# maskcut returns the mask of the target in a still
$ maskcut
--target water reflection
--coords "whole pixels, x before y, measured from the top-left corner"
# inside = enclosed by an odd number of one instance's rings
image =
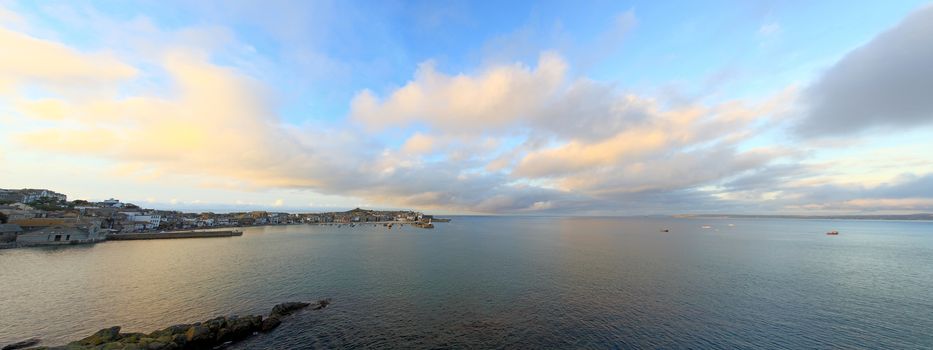
[[[933,223],[772,220],[725,220],[581,218],[503,218],[461,217],[434,230],[387,230],[382,227],[286,226],[249,228],[241,238],[111,242],[90,246],[0,251],[0,344],[39,335],[55,345],[111,325],[123,325],[127,331],[145,331],[222,314],[265,313],[275,302],[333,297],[334,303],[326,312],[301,314],[272,334],[251,340],[238,348],[349,347],[609,347],[852,347],[933,346],[928,330],[933,327],[933,306],[927,295],[933,284]],[[828,226],[843,233],[836,238],[823,235]]]

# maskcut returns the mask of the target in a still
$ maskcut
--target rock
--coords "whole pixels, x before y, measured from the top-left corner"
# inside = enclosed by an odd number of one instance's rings
[[[32,338],[18,342],[6,345],[7,346],[2,347],[2,350],[13,350],[20,349],[33,346],[39,343],[41,339],[35,338]]]
[[[76,345],[95,346],[117,340],[120,338],[119,332],[122,327],[116,326],[108,328],[102,329],[90,336],[78,341],[71,343]]]
[[[97,347],[97,349],[104,350],[113,350],[122,349],[126,346],[122,343],[118,342],[109,342],[102,345],[104,346]]]
[[[260,330],[263,323],[261,316],[247,316],[243,317],[235,318],[232,317],[227,320],[227,327],[218,332],[217,337],[217,341],[236,340],[240,340],[245,338]]]
[[[266,318],[262,323],[260,330],[262,332],[268,332],[274,329],[280,325],[281,321],[277,315],[270,315],[270,317]]]
[[[213,332],[207,327],[203,325],[194,325],[189,328],[185,334],[185,338],[186,344],[190,347],[199,347],[204,346],[209,344],[214,341],[215,336]]]
[[[326,307],[331,303],[331,299],[330,298],[326,298],[318,301],[317,302],[312,308],[312,310],[318,310],[322,309]]]
[[[146,349],[149,350],[162,350],[167,348],[167,344],[157,341],[155,341],[148,344],[147,343]]]
[[[175,334],[172,339],[171,343],[177,344],[178,346],[183,347],[187,345],[187,341],[186,336],[185,334]]]
[[[31,348],[30,350],[138,350],[174,350],[191,349],[195,350],[214,349],[221,349],[235,342],[259,333],[272,331],[282,323],[281,318],[313,305],[313,309],[321,310],[330,304],[330,299],[322,299],[315,303],[293,302],[282,303],[274,306],[269,316],[265,317],[256,315],[219,317],[191,324],[178,324],[146,334],[142,333],[127,333],[121,334],[118,326],[102,329],[90,336],[63,346]],[[15,350],[37,345],[39,339],[30,339],[0,348],[0,350]]]
[[[142,333],[125,333],[120,335],[120,342],[125,343],[138,343],[142,338],[147,337],[147,335]]]
[[[152,342],[171,343],[173,342],[173,339],[171,335],[163,335],[159,337],[154,339]]]
[[[209,328],[212,333],[215,333],[221,329],[226,327],[227,323],[227,317],[216,317],[216,318],[203,322],[203,326]]]
[[[221,342],[225,341],[230,338],[230,330],[227,328],[220,328],[215,334],[215,342]]]
[[[184,334],[191,325],[189,324],[177,324],[165,328],[161,330],[155,331],[148,335],[153,338],[158,338],[166,335],[170,337],[176,334]]]
[[[311,304],[302,302],[286,302],[274,306],[271,313],[270,312],[270,317],[274,315],[285,316],[293,313],[298,310],[308,307]]]

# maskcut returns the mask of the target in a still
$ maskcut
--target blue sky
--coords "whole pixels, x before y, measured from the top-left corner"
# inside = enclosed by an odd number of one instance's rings
[[[930,7],[919,1],[844,2],[840,1],[595,2],[517,2],[264,1],[206,2],[154,1],[30,2],[0,1],[0,21],[10,62],[0,74],[0,118],[13,127],[1,131],[2,187],[47,187],[92,200],[116,196],[157,206],[184,208],[283,208],[302,211],[331,206],[414,207],[442,212],[535,214],[540,213],[608,214],[675,212],[923,211],[933,209],[933,194],[922,190],[933,164],[916,146],[930,146],[929,110],[920,97],[894,96],[862,109],[884,111],[884,103],[918,103],[918,107],[866,114],[843,133],[801,131],[801,124],[814,131],[848,117],[840,114],[842,97],[871,93],[870,88],[845,90],[830,83],[851,77],[853,87],[873,81],[856,73],[896,68],[868,66],[873,62],[913,62],[924,59],[925,50],[876,53],[902,37],[919,47],[933,42],[922,23]],[[915,197],[889,198],[879,195],[888,186],[909,186],[916,181],[921,188]],[[761,188],[736,190],[728,186],[739,178],[770,178]],[[50,162],[69,177],[37,175],[38,162]],[[879,170],[874,165],[895,155],[909,157]],[[891,80],[886,89],[917,87],[916,82]],[[808,196],[813,188],[828,193],[823,197]],[[858,59],[859,50],[876,59]]]

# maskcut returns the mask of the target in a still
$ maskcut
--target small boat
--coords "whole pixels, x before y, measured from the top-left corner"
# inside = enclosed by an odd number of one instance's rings
[[[713,227],[709,225],[708,225],[703,225],[702,228],[705,229],[709,229]]]
[[[831,230],[833,231],[826,232],[826,235],[837,235],[840,233],[836,230]]]
[[[671,230],[667,229],[662,229],[659,231],[664,232],[668,232]]]

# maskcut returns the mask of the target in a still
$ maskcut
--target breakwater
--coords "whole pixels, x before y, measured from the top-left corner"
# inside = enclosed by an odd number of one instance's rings
[[[176,232],[154,233],[136,233],[112,234],[107,236],[107,240],[141,240],[164,239],[204,238],[225,237],[241,236],[243,231],[237,231],[229,230],[227,231],[190,231]]]
[[[144,349],[151,350],[214,349],[225,346],[257,334],[270,332],[280,325],[285,317],[306,308],[321,310],[330,304],[330,299],[324,299],[313,303],[299,302],[288,302],[275,305],[268,316],[253,315],[239,316],[223,316],[192,324],[178,324],[148,333],[121,333],[121,327],[117,326],[102,329],[89,336],[62,346],[44,347],[33,347],[28,350],[59,350],[110,349]],[[35,345],[40,341],[34,338],[3,347],[4,350],[19,349]]]

